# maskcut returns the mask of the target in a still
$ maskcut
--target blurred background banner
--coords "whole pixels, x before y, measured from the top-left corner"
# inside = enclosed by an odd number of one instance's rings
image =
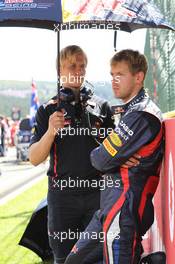
[[[32,78],[31,90],[32,88],[31,94],[31,98],[30,113],[30,125],[32,128],[35,122],[35,116],[39,106],[39,101],[37,91],[36,84]]]
[[[165,128],[165,156],[163,165],[161,173],[160,182],[154,198],[155,212],[155,217],[154,224],[148,232],[144,241],[144,248],[146,252],[151,252],[160,250],[166,252],[167,259],[167,263],[170,264],[175,260],[175,199],[175,146],[174,142],[175,122],[175,118],[173,118],[164,120]]]

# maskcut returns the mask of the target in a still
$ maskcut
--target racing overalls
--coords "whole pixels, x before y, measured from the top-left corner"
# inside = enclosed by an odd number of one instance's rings
[[[118,124],[112,133],[105,139],[101,145],[91,152],[91,160],[94,167],[104,173],[104,178],[106,181],[106,186],[105,190],[101,192],[101,200],[100,209],[94,215],[90,223],[86,229],[81,235],[80,239],[73,248],[65,263],[68,264],[92,264],[96,263],[115,264],[135,264],[139,262],[142,251],[141,241],[143,236],[153,223],[154,217],[154,213],[152,199],[157,187],[159,179],[159,175],[163,154],[163,145],[162,116],[160,110],[149,97],[143,87],[136,97],[126,104],[120,107],[121,116]],[[128,168],[122,168],[121,165],[125,163],[134,153],[138,153],[141,157],[139,165]]]
[[[99,145],[97,141],[103,136],[104,129],[110,128],[114,128],[114,122],[112,118],[111,110],[106,101],[92,94],[86,103],[71,101],[72,102],[61,101],[61,106],[65,114],[65,127],[56,137],[50,151],[50,157],[48,173],[48,195],[47,199],[48,203],[48,224],[49,242],[54,254],[55,263],[63,263],[79,237],[79,232],[83,231],[90,221],[94,213],[100,207],[100,189],[97,182],[101,179],[99,171],[92,166],[90,160],[90,152]],[[39,108],[36,117],[36,123],[34,135],[31,140],[31,144],[38,142],[48,129],[49,116],[57,110],[57,98],[54,97]],[[100,128],[101,130],[101,135],[98,134]]]

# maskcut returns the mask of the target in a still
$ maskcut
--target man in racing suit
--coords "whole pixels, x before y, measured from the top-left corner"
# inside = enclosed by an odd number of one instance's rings
[[[80,47],[74,45],[66,47],[62,50],[60,56],[62,88],[60,94],[61,95],[60,110],[57,109],[57,96],[54,97],[46,103],[40,106],[36,116],[36,123],[34,135],[31,140],[30,153],[30,160],[33,165],[37,165],[43,162],[50,154],[50,163],[48,173],[47,171],[49,181],[48,188],[48,220],[49,242],[54,254],[55,263],[60,264],[64,262],[68,254],[78,239],[79,232],[83,231],[90,221],[94,213],[100,207],[100,187],[98,183],[101,179],[99,171],[92,166],[90,160],[90,152],[99,145],[97,141],[101,139],[97,136],[105,137],[106,129],[114,128],[114,123],[109,105],[106,101],[94,95],[84,82],[85,71],[87,64],[87,58],[84,52]]]
[[[115,54],[111,61],[111,74],[113,78],[112,86],[115,96],[122,99],[125,104],[120,107],[120,117],[119,122],[114,130],[103,142],[99,147],[92,151],[91,156],[91,160],[94,167],[105,174],[107,188],[101,192],[101,202],[100,209],[94,215],[90,223],[86,229],[81,235],[81,239],[77,242],[67,259],[65,264],[92,264],[96,263],[115,264],[138,264],[142,251],[141,241],[143,236],[153,223],[154,217],[152,199],[158,185],[160,168],[163,154],[162,118],[160,110],[149,97],[143,88],[144,79],[147,71],[147,64],[146,59],[143,55],[136,51],[130,50],[124,50]],[[120,166],[136,152],[142,157],[139,165],[129,168],[123,168]]]

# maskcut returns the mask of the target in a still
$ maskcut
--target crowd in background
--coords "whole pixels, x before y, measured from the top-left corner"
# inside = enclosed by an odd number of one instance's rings
[[[15,135],[19,125],[19,121],[13,121],[11,118],[0,115],[0,156],[5,156],[7,151],[8,147],[14,146],[15,144]]]

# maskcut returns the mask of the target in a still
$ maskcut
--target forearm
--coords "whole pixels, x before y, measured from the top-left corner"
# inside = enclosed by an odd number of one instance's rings
[[[31,163],[35,166],[36,166],[44,161],[45,161],[49,154],[51,147],[53,143],[54,139],[55,136],[51,134],[47,131],[39,141],[31,145],[29,149],[29,159]]]

